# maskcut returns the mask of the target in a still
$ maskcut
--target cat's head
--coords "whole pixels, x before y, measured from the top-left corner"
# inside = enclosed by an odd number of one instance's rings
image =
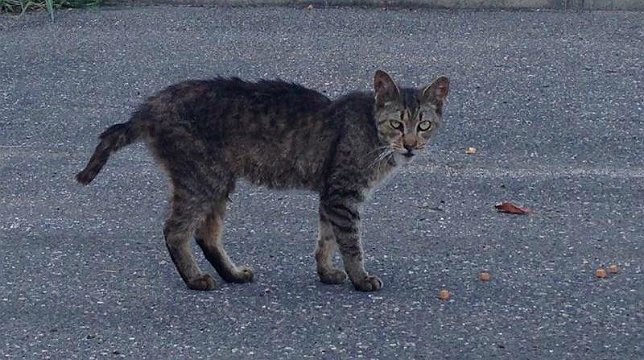
[[[385,146],[390,146],[389,150],[393,151],[394,158],[397,164],[408,163],[421,150],[425,147],[431,137],[441,125],[443,105],[449,90],[449,81],[447,77],[442,76],[433,81],[430,85],[419,89],[399,88],[388,74],[383,71],[379,70],[375,73],[374,80],[375,104],[375,116],[379,137]]]

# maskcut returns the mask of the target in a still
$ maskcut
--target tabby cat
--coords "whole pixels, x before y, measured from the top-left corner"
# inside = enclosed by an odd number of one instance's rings
[[[396,167],[410,162],[426,145],[441,123],[443,106],[450,82],[443,76],[421,89],[399,88],[387,73],[379,70],[374,75],[374,92],[354,92],[333,101],[317,92],[298,85],[279,81],[246,82],[236,78],[180,82],[151,97],[134,112],[129,121],[109,127],[100,136],[101,141],[85,168],[75,178],[82,184],[89,184],[105,164],[112,153],[136,141],[144,140],[171,181],[171,211],[164,228],[166,246],[179,273],[190,289],[211,291],[215,286],[214,277],[200,270],[190,249],[190,240],[194,237],[207,259],[226,282],[244,283],[254,279],[251,268],[234,265],[224,249],[221,237],[226,204],[238,178],[243,178],[255,184],[277,189],[302,188],[319,193],[319,234],[315,254],[318,276],[323,283],[341,284],[349,277],[355,288],[362,291],[375,291],[382,287],[383,281],[365,271],[360,234],[360,208],[366,194]],[[344,271],[334,266],[333,256],[336,245],[342,256]]]

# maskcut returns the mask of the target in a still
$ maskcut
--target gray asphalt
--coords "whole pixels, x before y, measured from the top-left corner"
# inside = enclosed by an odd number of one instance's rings
[[[644,138],[644,13],[610,12],[495,12],[359,9],[145,7],[58,12],[53,25],[43,13],[0,18],[0,358],[91,359],[121,357],[136,359],[184,358],[459,359],[641,359],[643,342]],[[312,255],[316,233],[316,196],[302,191],[276,192],[241,184],[232,199],[225,235],[229,252],[236,262],[254,266],[257,281],[243,285],[224,284],[211,293],[186,290],[165,250],[161,231],[167,205],[166,180],[141,144],[118,152],[90,187],[75,185],[72,175],[83,167],[104,127],[124,120],[143,98],[178,80],[224,75],[251,79],[279,77],[321,90],[334,97],[351,90],[369,89],[374,71],[381,67],[405,85],[425,85],[441,73],[453,80],[443,131],[426,154],[376,191],[363,209],[367,269],[381,277],[386,287],[375,293],[356,293],[349,284],[331,287],[317,282]],[[533,210],[528,217],[496,213],[494,203],[509,200]],[[603,279],[594,277],[596,267],[618,264],[621,272]],[[483,283],[476,276],[483,269],[491,271],[492,281]],[[447,302],[436,298],[442,287],[453,294]],[[464,154],[469,145],[478,148],[475,155]],[[200,258],[203,268],[215,272]]]

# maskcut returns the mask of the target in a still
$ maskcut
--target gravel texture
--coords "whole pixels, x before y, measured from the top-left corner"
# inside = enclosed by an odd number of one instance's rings
[[[644,13],[610,12],[494,12],[358,9],[144,7],[57,12],[55,24],[42,13],[0,17],[0,341],[0,358],[69,359],[127,358],[390,359],[641,359],[643,342],[644,140]],[[245,285],[224,284],[211,293],[186,290],[165,250],[161,231],[167,205],[166,181],[142,145],[131,146],[114,156],[93,184],[85,188],[74,183],[72,175],[83,167],[104,127],[124,120],[146,96],[178,80],[224,75],[251,79],[279,77],[315,88],[335,97],[350,90],[368,89],[375,69],[383,68],[405,85],[425,85],[441,73],[453,80],[443,131],[426,154],[376,191],[363,209],[367,269],[380,276],[386,286],[377,293],[356,293],[349,284],[331,287],[317,282],[312,255],[316,233],[316,196],[302,191],[275,192],[241,183],[230,207],[225,235],[229,252],[238,263],[254,266],[256,281]],[[510,200],[533,211],[524,216],[497,213],[494,203]],[[595,268],[615,263],[621,270],[600,280],[594,276]],[[437,295],[442,288],[450,290],[450,300],[440,301]],[[491,272],[491,282],[478,280],[480,270]],[[476,155],[465,155],[466,147],[477,147]]]

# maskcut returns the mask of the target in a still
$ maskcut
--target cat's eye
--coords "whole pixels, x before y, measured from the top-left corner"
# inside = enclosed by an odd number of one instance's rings
[[[423,121],[419,123],[418,127],[420,131],[426,131],[430,129],[432,127],[432,123],[429,121]]]
[[[402,122],[397,120],[390,120],[389,125],[394,129],[402,131],[404,126]]]

